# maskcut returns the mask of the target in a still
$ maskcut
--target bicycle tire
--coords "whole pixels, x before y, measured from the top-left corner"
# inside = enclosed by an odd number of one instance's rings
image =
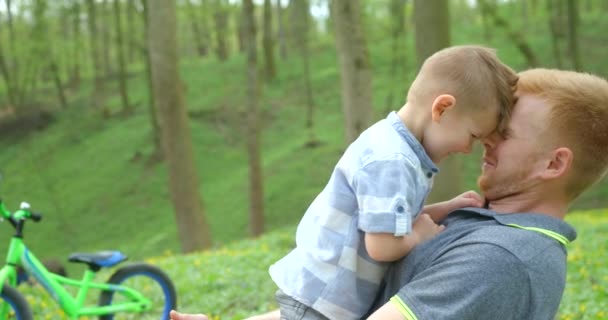
[[[22,294],[12,287],[4,284],[0,293],[0,297],[4,303],[7,303],[12,311],[10,315],[7,319],[24,320],[33,320],[32,312],[27,301]]]
[[[144,280],[141,278],[148,278],[157,284],[162,291],[162,297],[163,307],[161,314],[153,319],[169,320],[169,311],[177,308],[177,297],[175,288],[173,283],[170,279],[167,274],[157,267],[146,263],[136,263],[118,269],[110,278],[106,283],[113,284],[119,284],[136,277],[140,280]],[[102,291],[99,301],[99,306],[106,306],[112,304],[115,291]],[[98,319],[105,320],[115,320],[115,314],[101,315]],[[137,313],[129,313],[135,319],[142,319],[141,314]],[[152,319],[151,315],[148,319]],[[127,313],[120,313],[126,315]],[[122,319],[122,316],[118,318]],[[130,287],[131,285],[126,285]],[[157,296],[157,301],[159,301]]]

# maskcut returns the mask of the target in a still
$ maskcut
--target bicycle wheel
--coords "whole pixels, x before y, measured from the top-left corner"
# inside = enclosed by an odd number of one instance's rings
[[[118,269],[110,278],[107,283],[114,284],[119,284],[136,290],[152,301],[152,309],[143,312],[133,313],[122,313],[100,316],[102,320],[144,319],[169,320],[169,311],[177,307],[177,301],[176,292],[173,284],[169,277],[159,268],[145,263],[137,263]],[[128,301],[126,297],[113,291],[103,291],[100,296],[99,305],[104,306]]]
[[[0,298],[3,300],[0,306],[1,310],[7,312],[7,316],[6,319],[27,320],[34,320],[28,303],[23,296],[15,289],[7,285],[4,285],[0,294]]]

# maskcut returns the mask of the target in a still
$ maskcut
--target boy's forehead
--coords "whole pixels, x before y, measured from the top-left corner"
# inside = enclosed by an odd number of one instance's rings
[[[483,111],[477,113],[473,118],[473,125],[482,133],[488,134],[492,132],[497,128],[498,124],[498,111],[494,108],[489,107],[482,109]]]

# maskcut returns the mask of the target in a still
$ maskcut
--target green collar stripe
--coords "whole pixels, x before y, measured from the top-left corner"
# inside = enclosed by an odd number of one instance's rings
[[[407,305],[403,302],[399,296],[393,296],[390,300],[397,308],[402,314],[405,318],[407,320],[417,320],[417,318],[415,315]]]
[[[552,238],[565,246],[569,244],[570,242],[567,238],[560,234],[549,230],[535,227],[525,227],[520,225],[514,224],[507,224],[507,226],[509,226],[526,230],[528,230],[540,233]]]

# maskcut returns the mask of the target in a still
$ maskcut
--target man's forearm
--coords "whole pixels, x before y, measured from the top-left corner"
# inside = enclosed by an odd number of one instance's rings
[[[373,313],[367,320],[410,320],[405,317],[390,301],[380,308]]]

